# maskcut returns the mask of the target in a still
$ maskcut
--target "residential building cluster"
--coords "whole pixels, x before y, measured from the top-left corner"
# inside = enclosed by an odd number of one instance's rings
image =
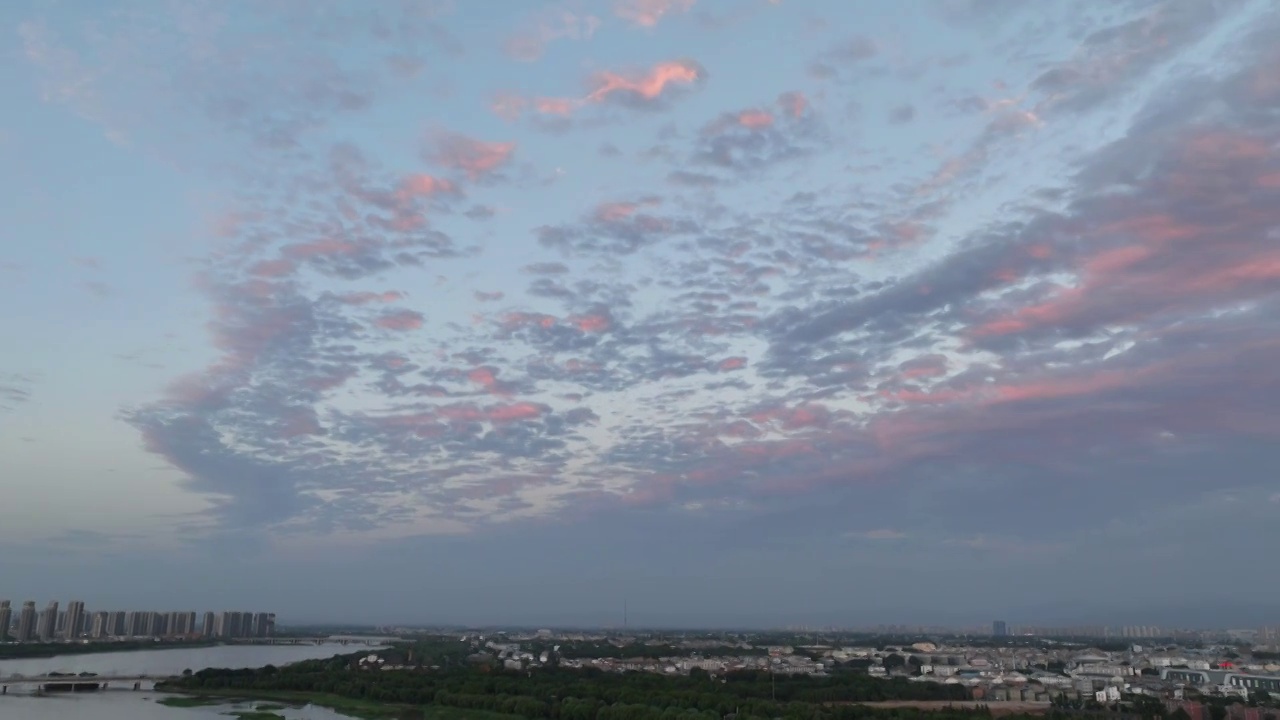
[[[149,638],[184,639],[219,639],[268,638],[274,635],[275,613],[225,611],[220,613],[205,612],[201,618],[195,611],[87,611],[82,601],[72,601],[61,611],[57,601],[52,601],[39,611],[34,601],[26,601],[16,612],[9,600],[0,600],[0,642],[76,642],[86,640]]]
[[[1040,638],[1089,638],[1112,639],[1146,639],[1167,638],[1188,640],[1206,638],[1206,630],[1163,628],[1157,625],[1076,625],[1060,626],[1038,625],[1013,626],[997,619],[991,626],[992,637],[1000,638],[1015,635],[1029,635]]]
[[[522,670],[554,663],[561,667],[592,668],[613,672],[646,672],[671,675],[686,674],[695,668],[716,675],[745,670],[763,670],[778,674],[828,675],[837,669],[860,668],[873,677],[963,686],[973,700],[985,702],[1049,703],[1053,701],[1112,703],[1134,696],[1147,696],[1187,710],[1193,719],[1209,720],[1197,714],[1194,695],[1214,695],[1245,700],[1262,691],[1280,696],[1280,661],[1240,658],[1251,651],[1229,642],[1192,647],[1168,643],[1131,643],[1124,651],[1105,651],[1072,643],[1048,641],[1029,647],[1025,642],[969,644],[954,638],[945,644],[930,642],[878,647],[836,644],[784,645],[757,645],[745,641],[660,639],[543,631],[526,635],[462,636],[477,650],[472,661],[499,662],[509,669]],[[603,658],[573,657],[573,644],[581,642],[591,646],[611,645],[620,648],[642,645],[675,649],[681,654],[659,657],[634,657],[634,651]],[[564,651],[546,650],[550,643],[564,643]],[[1254,644],[1253,650],[1274,652],[1269,646]],[[1260,631],[1249,635],[1257,640],[1269,636]]]

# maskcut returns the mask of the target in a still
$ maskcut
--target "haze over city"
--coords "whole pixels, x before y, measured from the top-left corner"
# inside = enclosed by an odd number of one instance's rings
[[[84,602],[89,608],[271,608],[282,622],[621,624],[677,626],[939,624],[1250,626],[1273,622],[1280,505],[1280,8],[1267,0],[848,2],[844,0],[282,1],[56,1],[0,4],[0,83],[7,99],[0,145],[0,597]]]

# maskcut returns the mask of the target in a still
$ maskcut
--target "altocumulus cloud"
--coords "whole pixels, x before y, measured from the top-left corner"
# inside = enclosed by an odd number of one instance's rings
[[[515,18],[501,35],[468,42],[457,73],[427,63],[410,79],[404,63],[450,22],[448,13],[323,23],[306,12],[297,41],[264,50],[264,86],[212,71],[241,40],[233,28],[188,34],[141,55],[133,78],[84,73],[83,57],[59,51],[75,34],[40,21],[25,26],[26,57],[50,98],[110,130],[148,128],[123,98],[170,87],[148,85],[167,62],[208,102],[182,104],[181,115],[237,152],[225,203],[193,285],[210,310],[205,332],[214,359],[170,379],[159,400],[135,403],[123,413],[151,452],[182,472],[188,490],[210,498],[217,527],[274,536],[394,537],[442,533],[491,534],[561,521],[665,529],[711,525],[729,535],[754,522],[777,522],[780,547],[797,538],[829,537],[860,559],[943,556],[972,564],[1079,558],[1091,532],[1121,534],[1103,497],[1131,503],[1156,494],[1172,508],[1210,507],[1200,484],[1234,457],[1250,459],[1216,481],[1270,507],[1256,469],[1277,459],[1280,389],[1280,91],[1271,39],[1278,19],[1268,3],[1143,2],[1111,15],[1086,11],[1070,35],[1053,22],[1018,23],[971,3],[948,3],[927,26],[952,38],[935,52],[924,34],[898,46],[870,29],[852,37],[781,2],[751,12],[821,36],[783,65],[772,64],[750,19],[703,28],[708,45],[680,39],[704,7],[691,1],[622,0],[595,17],[577,10]],[[154,151],[197,164],[207,159],[160,133]],[[12,410],[27,398],[27,384],[0,378],[0,405]],[[973,79],[976,53],[1011,66],[1008,76]],[[349,35],[383,60],[376,63],[341,53],[332,38]],[[514,69],[520,93],[501,88],[487,62]],[[85,58],[124,46],[81,37]],[[1044,63],[1004,60],[1036,47]],[[599,63],[561,62],[602,51]],[[121,35],[146,48],[144,30]],[[880,109],[851,115],[851,101]],[[1211,505],[1225,519],[1238,505]]]

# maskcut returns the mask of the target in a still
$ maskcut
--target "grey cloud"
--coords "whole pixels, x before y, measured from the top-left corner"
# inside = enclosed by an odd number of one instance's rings
[[[1093,30],[1083,41],[1072,59],[1049,68],[1031,83],[1031,88],[1044,93],[1044,108],[1073,112],[1087,110],[1118,96],[1127,90],[1131,83],[1191,44],[1213,32],[1222,20],[1247,3],[1235,0],[1216,0],[1209,2],[1194,0],[1165,0],[1139,9],[1137,17]]]
[[[33,382],[29,376],[18,374],[0,375],[0,410],[15,410],[18,406],[27,403],[31,398],[31,392],[30,387]]]

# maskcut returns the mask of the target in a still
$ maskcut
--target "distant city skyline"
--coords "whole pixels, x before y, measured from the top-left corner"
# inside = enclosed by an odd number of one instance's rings
[[[36,601],[23,601],[22,611],[16,619],[11,614],[12,600],[0,599],[0,641],[32,642],[77,641],[83,639],[101,639],[138,637],[205,638],[266,638],[275,635],[276,613],[233,611],[205,611],[198,625],[196,611],[104,610],[87,610],[84,601],[72,599],[60,613],[58,600],[49,601],[44,610],[36,613]]]

